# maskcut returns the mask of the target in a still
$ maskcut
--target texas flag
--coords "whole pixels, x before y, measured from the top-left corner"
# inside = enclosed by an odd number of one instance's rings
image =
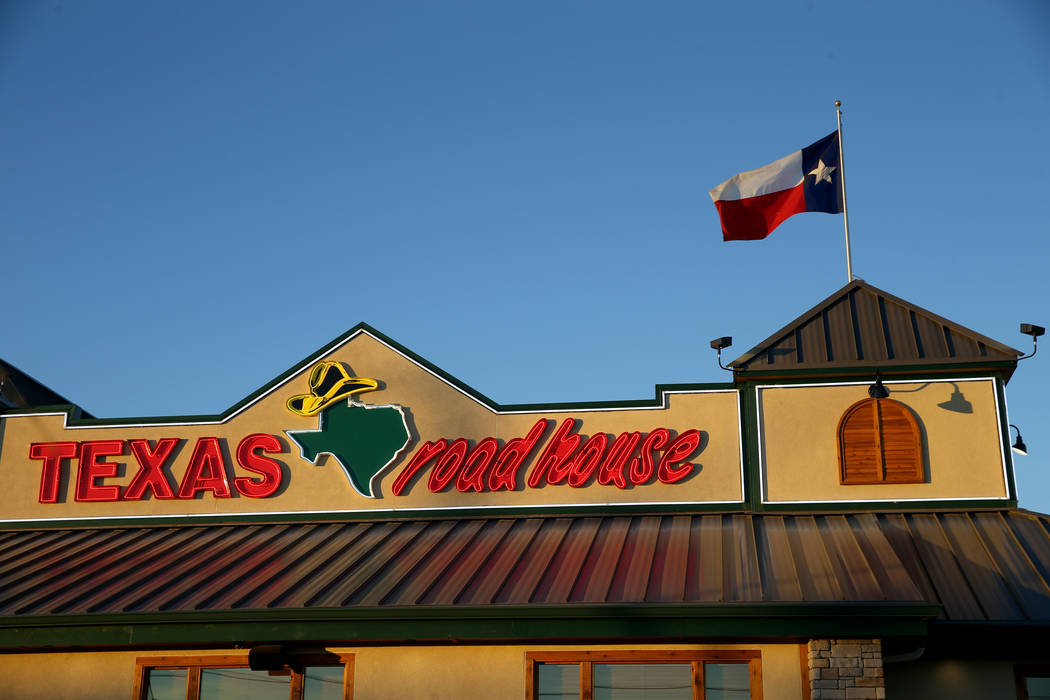
[[[711,190],[710,194],[720,215],[724,241],[765,239],[780,223],[795,214],[805,212],[842,213],[843,201],[838,134],[837,130],[813,144],[761,168],[738,174]]]

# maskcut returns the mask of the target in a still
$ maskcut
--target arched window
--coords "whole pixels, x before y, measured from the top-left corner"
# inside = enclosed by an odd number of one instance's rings
[[[840,468],[841,484],[920,483],[924,481],[921,434],[916,420],[909,409],[899,402],[886,398],[869,398],[857,402],[848,408],[840,420],[838,431],[838,445]]]

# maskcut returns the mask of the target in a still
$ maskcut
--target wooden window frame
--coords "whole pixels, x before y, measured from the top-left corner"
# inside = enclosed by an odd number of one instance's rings
[[[607,651],[558,651],[526,652],[526,685],[525,700],[538,700],[538,667],[543,664],[580,664],[580,700],[593,700],[593,664],[638,663],[692,663],[693,700],[704,700],[704,663],[748,663],[751,700],[763,700],[761,652],[750,650],[611,650]]]
[[[1050,665],[1038,664],[1040,665],[1028,664],[1014,666],[1015,686],[1018,700],[1029,700],[1029,696],[1027,690],[1027,685],[1025,681],[1028,677],[1045,678],[1050,677]]]
[[[839,421],[836,436],[841,485],[869,485],[925,483],[925,469],[922,446],[922,434],[917,421],[911,411],[902,403],[889,398],[868,398],[856,402],[846,409]],[[865,404],[873,403],[873,415],[874,419],[873,432],[876,451],[878,455],[877,478],[873,479],[849,477],[843,430],[849,418]],[[914,473],[904,478],[888,478],[885,457],[882,447],[883,438],[882,413],[882,405],[892,405],[899,406],[902,414],[911,429],[914,439],[913,452]]]
[[[213,668],[232,668],[245,669],[249,668],[249,656],[245,653],[238,654],[220,654],[200,656],[184,656],[174,655],[136,658],[135,671],[132,700],[144,700],[145,678],[148,671],[156,669],[168,669],[187,670],[187,687],[186,700],[199,700],[201,670]],[[318,663],[306,663],[312,666],[342,666],[344,671],[343,676],[343,700],[353,700],[355,654],[332,654],[318,659]],[[290,700],[301,700],[304,692],[304,675],[289,670],[287,673],[291,676],[289,696]],[[338,657],[338,663],[328,660],[332,656]]]

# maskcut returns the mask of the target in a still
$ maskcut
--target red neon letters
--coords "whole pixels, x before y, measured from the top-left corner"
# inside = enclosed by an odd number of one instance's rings
[[[273,435],[260,433],[247,436],[239,443],[236,454],[236,460],[241,467],[262,476],[261,481],[256,481],[249,477],[235,477],[234,486],[238,492],[248,497],[263,498],[273,495],[281,485],[283,474],[280,463],[273,459],[257,453],[280,453],[284,450],[279,440]]]
[[[576,432],[580,421],[567,417],[550,435],[540,451],[540,440],[555,421],[540,417],[525,436],[508,440],[501,448],[498,440],[489,436],[472,444],[467,438],[441,439],[421,444],[391,486],[392,495],[403,496],[417,476],[429,470],[426,487],[436,494],[454,487],[458,492],[517,491],[521,474],[528,489],[566,484],[579,489],[593,483],[625,489],[658,481],[672,485],[692,475],[696,466],[687,460],[704,449],[704,435],[698,430],[688,430],[676,435],[661,426],[649,432],[624,432],[614,438],[602,432],[585,437]],[[58,503],[64,499],[63,475],[68,472],[73,488],[73,499],[78,502],[108,502],[158,499],[192,500],[205,494],[224,499],[238,495],[251,498],[267,498],[279,492],[284,478],[283,464],[266,455],[284,453],[284,445],[274,434],[258,433],[244,437],[233,452],[233,462],[250,475],[236,475],[223,440],[217,437],[200,437],[193,446],[178,484],[170,469],[183,438],[162,438],[152,443],[146,439],[51,442],[30,444],[29,458],[41,461],[39,503]],[[138,468],[125,487],[114,481],[126,476],[124,468],[136,463]],[[76,471],[66,463],[77,459]]]
[[[98,482],[103,479],[117,476],[119,465],[113,462],[102,461],[100,457],[122,455],[124,446],[122,441],[106,440],[108,441],[88,441],[80,443],[80,454],[75,497],[75,501],[88,502],[117,501],[119,497],[119,487],[111,484],[107,485]]]
[[[621,489],[648,484],[655,478],[662,483],[673,484],[685,479],[694,471],[694,464],[685,461],[703,448],[703,434],[697,430],[688,430],[674,437],[667,428],[657,428],[647,434],[638,432],[622,433],[613,440],[605,433],[597,433],[585,439],[575,432],[578,420],[567,417],[553,433],[529,472],[525,482],[530,488],[567,483],[572,488],[584,487],[593,480],[602,485],[614,485]],[[490,437],[480,441],[471,449],[469,441],[463,438],[423,443],[394,481],[392,494],[402,495],[419,472],[430,466],[428,489],[437,494],[453,484],[459,492],[516,490],[518,471],[533,452],[550,421],[540,418],[525,437],[508,441],[500,451],[497,440]]]
[[[157,441],[156,446],[151,450],[148,440],[136,439],[128,441],[131,451],[139,465],[139,471],[123,493],[123,500],[141,500],[147,489],[151,490],[153,497],[160,499],[175,499],[170,483],[162,469],[180,440],[176,438],[165,438]]]
[[[197,440],[177,492],[167,470],[181,439],[163,437],[152,446],[144,439],[41,443],[30,444],[29,458],[42,461],[39,503],[58,503],[62,497],[62,475],[65,460],[78,459],[75,475],[74,500],[78,502],[108,502],[142,500],[148,496],[159,499],[192,499],[205,491],[217,498],[232,498],[230,472],[220,438],[204,437]],[[263,453],[278,454],[285,451],[281,441],[273,435],[260,433],[247,436],[238,444],[235,454],[236,464],[254,476],[237,476],[231,480],[235,491],[244,497],[263,498],[273,495],[281,486],[283,473],[281,464]],[[122,463],[131,463],[126,459],[115,461],[104,459],[126,455],[129,451],[139,469],[125,488],[105,481],[119,477]]]
[[[59,490],[62,470],[61,469],[63,460],[75,457],[78,452],[78,442],[56,442],[54,443],[37,443],[31,444],[29,454],[30,458],[43,460],[39,502],[44,503],[58,503]]]

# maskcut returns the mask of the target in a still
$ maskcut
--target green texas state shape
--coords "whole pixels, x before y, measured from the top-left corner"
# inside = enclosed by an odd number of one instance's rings
[[[300,449],[303,459],[316,465],[321,455],[329,454],[336,460],[345,472],[352,487],[364,497],[375,498],[374,482],[384,469],[392,464],[411,438],[404,410],[399,405],[368,405],[349,400],[332,406],[320,413],[318,430],[285,430],[286,434]]]

